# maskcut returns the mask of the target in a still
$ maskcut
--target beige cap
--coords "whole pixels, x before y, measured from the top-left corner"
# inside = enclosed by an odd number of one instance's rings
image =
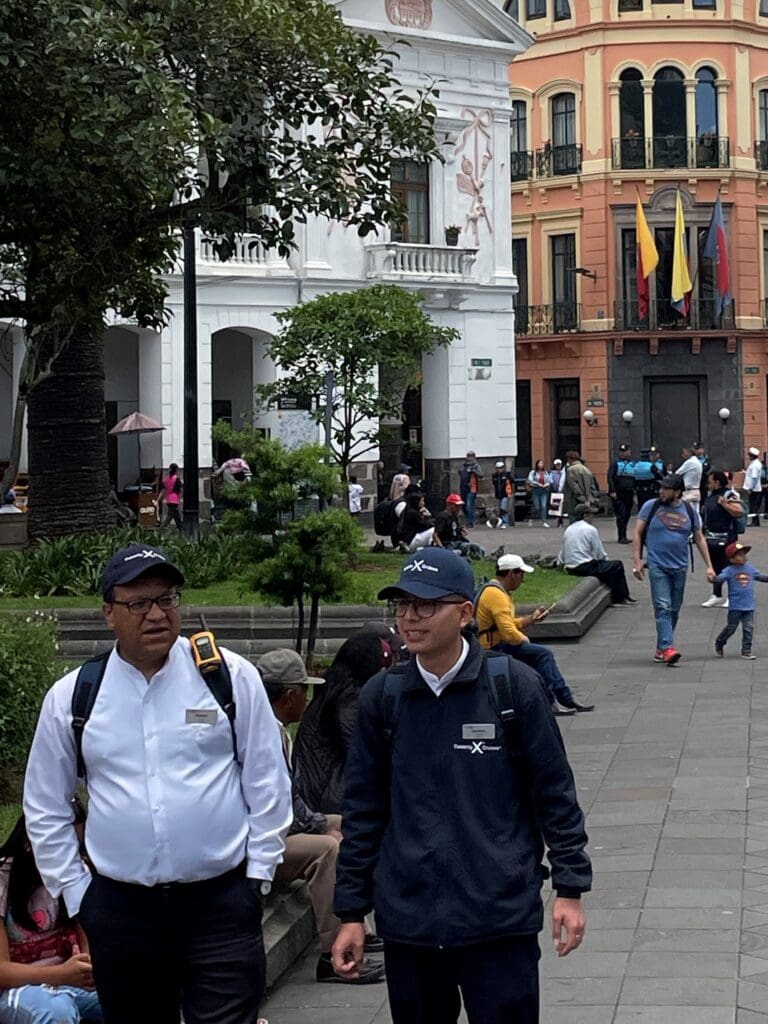
[[[264,682],[286,686],[305,685],[320,685],[325,683],[325,679],[318,677],[312,677],[308,676],[303,660],[297,652],[291,649],[281,648],[271,651],[261,656],[256,664]]]

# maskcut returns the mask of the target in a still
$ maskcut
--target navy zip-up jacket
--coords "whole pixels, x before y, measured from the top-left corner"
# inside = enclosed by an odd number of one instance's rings
[[[504,743],[500,719],[485,676],[483,649],[474,640],[457,678],[436,698],[412,659],[401,678],[402,691],[391,742],[387,739],[383,694],[385,673],[378,673],[361,691],[358,718],[346,769],[342,843],[337,868],[335,911],[342,921],[359,921],[374,908],[378,933],[387,940],[434,947],[463,946],[504,936],[539,933],[543,924],[542,883],[548,872],[542,863],[546,841],[554,886],[559,895],[574,897],[591,889],[591,865],[585,850],[587,836],[564,746],[539,675],[529,668],[509,658],[516,693],[519,745],[512,764]],[[473,741],[468,725],[480,725],[487,738]]]

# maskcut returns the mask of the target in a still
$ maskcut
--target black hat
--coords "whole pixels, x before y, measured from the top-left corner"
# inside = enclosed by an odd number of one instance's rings
[[[104,596],[110,593],[114,587],[127,584],[148,572],[162,573],[168,576],[170,583],[182,585],[186,582],[182,572],[158,549],[147,545],[135,544],[119,550],[110,560],[102,571],[101,580],[101,589]]]
[[[626,444],[620,444],[619,447],[619,452],[622,453],[626,453],[630,451],[630,446]]]
[[[426,599],[438,599],[453,594],[459,594],[469,601],[473,599],[475,585],[473,571],[467,562],[448,549],[437,547],[431,547],[420,550],[408,559],[402,567],[399,581],[395,584],[384,588],[378,594],[379,599],[398,597],[403,593]]]
[[[662,479],[659,486],[662,488],[667,488],[680,491],[682,493],[684,486],[683,478],[679,475],[675,474],[670,474]]]
[[[692,447],[694,450],[705,447],[703,443],[700,441],[694,441]]]

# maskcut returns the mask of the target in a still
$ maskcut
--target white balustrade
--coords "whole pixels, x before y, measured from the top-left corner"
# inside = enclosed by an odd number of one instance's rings
[[[228,264],[265,265],[270,262],[270,254],[258,237],[253,235],[243,234],[235,237],[234,251],[227,262]],[[214,248],[215,239],[201,235],[199,243],[199,258],[201,263],[217,263],[221,262]]]
[[[478,250],[447,246],[401,243],[376,243],[366,246],[366,276],[370,279],[440,279],[444,281],[464,281],[471,277],[472,270]]]

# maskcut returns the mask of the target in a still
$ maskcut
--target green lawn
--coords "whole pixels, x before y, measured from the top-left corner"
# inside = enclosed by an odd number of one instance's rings
[[[376,594],[383,587],[396,581],[405,556],[391,553],[371,553],[366,551],[360,555],[358,564],[347,585],[340,604],[377,604]],[[261,605],[265,603],[260,595],[247,591],[243,583],[237,580],[228,580],[203,589],[186,588],[184,592],[184,605],[220,606]],[[524,603],[551,604],[574,587],[579,579],[555,570],[537,569],[535,573],[526,578],[519,594],[519,600]],[[44,597],[39,599],[2,596],[0,600],[0,610],[49,610],[59,608],[98,608],[102,604],[99,596],[81,597]],[[487,559],[473,564],[476,580],[492,577],[495,566],[492,560]]]
[[[21,813],[21,809],[20,805],[14,804],[0,804],[0,843],[4,842],[9,835],[18,818]]]

